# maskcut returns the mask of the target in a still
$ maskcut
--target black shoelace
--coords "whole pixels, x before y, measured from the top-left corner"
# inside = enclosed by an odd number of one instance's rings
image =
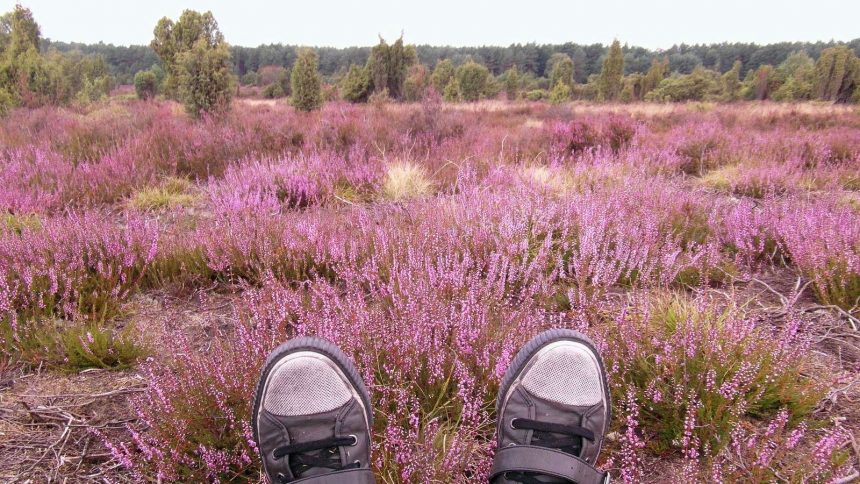
[[[312,468],[326,468],[334,470],[342,470],[360,467],[360,462],[356,461],[350,464],[342,465],[338,454],[338,447],[356,444],[356,436],[334,437],[313,441],[293,444],[276,448],[273,452],[274,459],[288,458],[291,471],[295,476],[299,477]],[[285,476],[279,475],[281,482],[288,482]],[[317,456],[312,454],[318,452]]]
[[[511,425],[514,429],[533,430],[531,445],[556,449],[577,457],[581,455],[583,439],[594,441],[595,437],[592,431],[577,425],[570,425],[520,418],[516,418],[511,420]],[[523,472],[510,472],[505,475],[506,479],[517,481],[523,484],[545,484],[549,481],[538,479],[535,474]]]

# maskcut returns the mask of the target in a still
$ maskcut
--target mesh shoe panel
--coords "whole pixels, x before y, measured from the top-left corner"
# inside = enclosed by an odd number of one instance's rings
[[[588,349],[576,343],[562,343],[546,348],[537,354],[535,363],[527,369],[522,379],[522,385],[530,393],[542,399],[562,404],[576,406],[591,406],[601,401],[603,393],[600,380],[599,367]]]
[[[342,406],[352,398],[351,391],[336,370],[324,361],[315,357],[300,357],[287,360],[271,373],[263,405],[266,410],[277,415],[286,416],[309,415],[333,410]]]

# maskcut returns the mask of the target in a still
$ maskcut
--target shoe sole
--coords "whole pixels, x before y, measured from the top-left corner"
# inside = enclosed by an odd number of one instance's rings
[[[336,364],[362,400],[368,425],[368,433],[372,435],[373,421],[373,414],[369,394],[363,380],[349,357],[333,343],[322,338],[305,336],[296,338],[281,344],[268,355],[258,382],[252,410],[252,429],[255,442],[259,442],[258,427],[258,417],[267,381],[270,373],[280,360],[292,353],[307,351],[321,354],[328,358]]]
[[[522,347],[513,359],[502,380],[496,402],[497,427],[502,421],[498,420],[502,410],[502,405],[507,396],[511,386],[518,378],[530,360],[542,349],[550,344],[561,341],[573,341],[584,345],[592,352],[597,361],[599,366],[606,409],[605,427],[600,435],[604,437],[612,417],[611,399],[604,362],[594,343],[586,335],[574,330],[557,328],[545,331],[536,336]],[[601,450],[604,438],[601,438],[601,443],[597,451],[598,455]],[[497,428],[497,435],[501,436],[501,429]]]

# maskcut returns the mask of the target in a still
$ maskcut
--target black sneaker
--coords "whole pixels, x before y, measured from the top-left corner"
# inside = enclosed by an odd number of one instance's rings
[[[375,483],[370,467],[370,430],[372,426],[372,410],[368,393],[360,376],[348,357],[331,342],[319,338],[301,337],[280,345],[267,358],[258,385],[253,408],[252,425],[266,473],[272,483],[303,482],[310,484],[342,484]]]
[[[603,362],[594,345],[587,337],[576,331],[564,329],[553,329],[540,334],[522,348],[512,362],[502,382],[497,402],[497,423],[498,445],[491,473],[491,483],[561,483],[594,484],[608,482],[608,474],[594,468],[611,418],[610,396]]]

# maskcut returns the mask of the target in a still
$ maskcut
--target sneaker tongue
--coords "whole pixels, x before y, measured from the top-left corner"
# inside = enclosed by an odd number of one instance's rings
[[[303,443],[321,440],[333,437],[338,409],[334,411],[312,415],[294,416],[275,416],[276,420],[290,431],[291,443]],[[297,459],[298,455],[288,457],[288,465],[292,474],[303,478],[327,474],[332,472],[331,468],[302,465],[301,461]],[[303,454],[308,456],[326,459],[330,457],[339,461],[340,455],[336,446],[333,453],[328,449],[310,451]]]
[[[578,457],[580,457],[583,449],[583,441],[582,437],[574,436],[575,437],[563,436],[546,432],[540,432],[536,431],[533,435],[532,442],[533,445],[553,448],[571,455]],[[573,444],[561,447],[555,446],[555,441],[561,439],[569,440],[573,440]]]
[[[293,474],[302,478],[317,476],[331,473],[333,469],[326,467],[316,467],[304,465],[301,462],[299,456],[295,456],[291,458],[289,465]],[[340,462],[337,446],[330,448],[306,453],[305,455],[327,460],[332,460],[335,464]]]

